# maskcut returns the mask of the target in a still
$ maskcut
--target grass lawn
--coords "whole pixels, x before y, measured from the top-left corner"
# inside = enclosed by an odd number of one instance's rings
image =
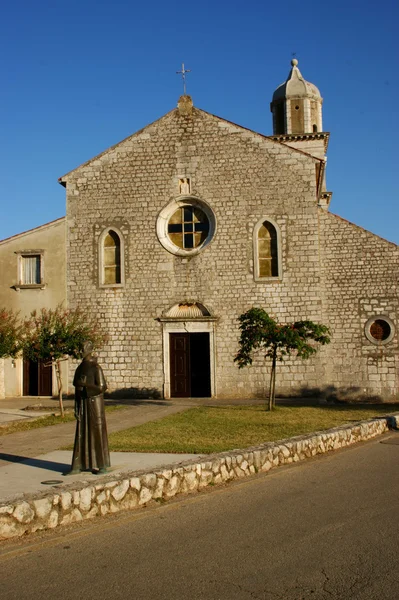
[[[0,429],[0,437],[6,435],[18,432],[66,423],[73,421],[75,421],[74,413],[73,409],[64,409],[64,419],[58,414],[53,414],[25,420],[12,421],[1,426]],[[111,405],[109,406],[105,406],[106,413],[125,408],[125,405]]]
[[[211,453],[246,447],[333,427],[341,424],[353,422],[399,411],[399,404],[371,405],[366,406],[344,405],[305,407],[278,407],[270,413],[260,406],[197,407],[156,421],[113,433],[109,436],[110,450],[117,451],[184,453]]]

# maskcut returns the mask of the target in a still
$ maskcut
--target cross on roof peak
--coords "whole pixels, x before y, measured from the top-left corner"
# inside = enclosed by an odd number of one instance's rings
[[[185,96],[186,94],[186,77],[185,79],[186,73],[192,72],[190,71],[192,70],[185,69],[185,66],[183,62],[181,71],[177,71],[176,74],[180,74],[182,75],[183,85],[183,90]]]

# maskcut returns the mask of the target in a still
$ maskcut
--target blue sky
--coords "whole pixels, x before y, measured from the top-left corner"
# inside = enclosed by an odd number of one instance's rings
[[[353,0],[326,2],[285,0],[279,3],[263,0],[221,0],[194,2],[152,0],[141,4],[130,1],[56,0],[3,0],[0,30],[0,64],[3,88],[0,94],[1,240],[65,215],[65,192],[56,179],[174,108],[183,86],[176,73],[183,61],[191,72],[187,77],[187,89],[197,107],[264,134],[272,134],[270,102],[274,89],[287,78],[293,51],[297,56],[302,76],[318,86],[324,99],[323,111],[324,131],[331,131],[327,173],[328,189],[334,192],[330,211],[399,244],[399,200],[396,140],[398,136],[397,99],[399,95],[397,25],[399,21],[399,6],[396,0]]]

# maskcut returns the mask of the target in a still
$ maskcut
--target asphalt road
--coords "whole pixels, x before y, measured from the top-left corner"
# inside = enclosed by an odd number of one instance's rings
[[[15,542],[7,542],[0,546],[0,597],[4,600],[74,599],[199,600],[393,600],[399,597],[398,581],[399,551],[399,432],[393,432],[376,440],[309,461],[284,468],[221,488],[216,488],[163,505],[122,514]]]

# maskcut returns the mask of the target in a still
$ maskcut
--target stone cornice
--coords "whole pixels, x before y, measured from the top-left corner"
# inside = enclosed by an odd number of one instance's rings
[[[161,322],[213,322],[217,322],[219,319],[219,317],[209,316],[204,316],[200,317],[160,317],[155,320]]]
[[[324,140],[324,147],[326,154],[328,146],[330,133],[328,132],[316,132],[314,133],[280,134],[278,135],[268,136],[272,139],[283,143],[288,142],[297,141],[320,140]]]

